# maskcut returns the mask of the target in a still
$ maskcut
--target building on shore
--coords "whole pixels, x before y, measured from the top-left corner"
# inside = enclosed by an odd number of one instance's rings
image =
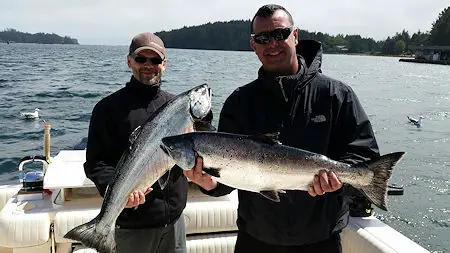
[[[405,62],[409,62],[428,63],[437,64],[450,65],[450,46],[426,46],[420,45],[422,46],[409,46],[409,50],[415,51],[415,58],[413,59],[400,59],[399,61]]]

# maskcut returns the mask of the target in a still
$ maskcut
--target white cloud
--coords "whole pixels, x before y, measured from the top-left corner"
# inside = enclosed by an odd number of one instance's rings
[[[68,1],[46,0],[0,0],[0,29],[11,28],[30,33],[43,32],[70,36],[78,39],[81,44],[99,44],[126,45],[134,34],[145,31],[155,32],[180,28],[184,26],[200,25],[208,22],[225,21],[240,19],[251,19],[258,8],[268,2],[257,0],[193,0],[189,1],[179,0],[152,1],[144,0],[131,1],[105,0],[90,1],[86,0]],[[432,24],[443,9],[449,6],[448,0],[419,1],[403,0],[380,0],[376,1],[344,0],[339,1],[327,0],[306,1],[301,0],[272,1],[283,6],[290,11],[294,18],[295,23],[302,29],[332,34],[359,34],[365,37],[371,37],[378,40],[383,39],[405,29],[411,34],[419,30],[424,31],[430,30]]]

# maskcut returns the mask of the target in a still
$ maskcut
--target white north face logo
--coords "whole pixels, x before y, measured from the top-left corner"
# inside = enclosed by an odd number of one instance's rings
[[[316,116],[310,120],[316,123],[318,123],[325,122],[326,120],[325,116],[323,115],[318,115]]]

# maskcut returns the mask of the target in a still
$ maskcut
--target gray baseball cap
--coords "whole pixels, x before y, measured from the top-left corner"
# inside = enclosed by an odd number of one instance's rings
[[[138,53],[143,50],[147,49],[151,50],[155,52],[163,59],[165,58],[165,47],[163,42],[159,37],[154,34],[149,32],[145,32],[134,36],[131,42],[129,49],[129,55],[137,54]]]

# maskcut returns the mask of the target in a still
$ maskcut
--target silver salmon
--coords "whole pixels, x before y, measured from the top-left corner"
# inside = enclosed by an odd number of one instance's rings
[[[173,98],[164,105],[143,125],[135,130],[130,137],[130,148],[125,151],[117,165],[113,181],[107,188],[99,215],[89,222],[72,229],[64,237],[81,242],[88,247],[94,248],[101,253],[115,252],[115,224],[117,218],[125,206],[129,195],[135,190],[140,190],[144,192],[159,179],[175,164],[160,148],[160,140],[165,136],[194,131],[194,120],[200,120],[210,113],[211,107],[211,94],[207,84],[202,84]],[[164,183],[160,182],[164,188]]]
[[[394,166],[403,156],[404,152],[391,153],[365,162],[351,165],[333,160],[323,155],[283,145],[277,141],[277,134],[270,134],[251,136],[214,132],[197,132],[166,137],[162,139],[162,148],[181,168],[189,169],[194,167],[196,153],[203,158],[203,171],[215,177],[218,182],[239,189],[259,193],[265,197],[279,203],[280,199],[278,193],[287,190],[302,190],[307,191],[308,187],[312,182],[315,174],[324,169],[335,172],[342,183],[349,184],[361,190],[371,202],[380,208],[386,211],[387,182],[391,175]]]

